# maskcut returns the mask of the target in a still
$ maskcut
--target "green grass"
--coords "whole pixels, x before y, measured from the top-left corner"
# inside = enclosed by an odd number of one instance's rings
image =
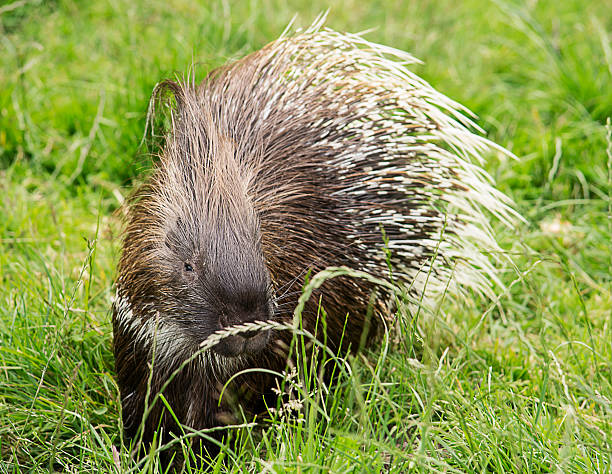
[[[612,143],[605,125],[612,112],[612,15],[605,1],[368,1],[346,1],[331,8],[327,25],[346,32],[375,28],[367,38],[409,51],[426,62],[413,69],[441,91],[472,109],[491,139],[512,150],[520,161],[492,157],[487,168],[529,221],[511,232],[499,226],[499,239],[513,256],[517,269],[502,276],[508,288],[495,304],[475,299],[472,304],[449,300],[438,314],[414,322],[392,334],[388,351],[375,351],[349,359],[353,375],[341,378],[329,394],[303,387],[294,388],[305,403],[300,415],[280,415],[264,429],[238,429],[225,454],[235,459],[217,470],[372,472],[388,469],[393,472],[612,472],[612,184]],[[134,467],[120,438],[118,390],[114,381],[109,308],[119,244],[118,203],[146,174],[148,159],[139,152],[149,95],[157,81],[184,72],[194,60],[200,78],[212,67],[257,49],[278,36],[296,12],[298,24],[308,25],[328,2],[259,0],[241,2],[143,1],[26,0],[0,4],[0,472],[61,471],[107,472]]]

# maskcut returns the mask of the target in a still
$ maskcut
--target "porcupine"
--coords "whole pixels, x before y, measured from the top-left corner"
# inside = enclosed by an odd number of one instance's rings
[[[368,42],[358,35],[336,33],[317,24],[304,32],[284,37],[235,62],[213,71],[197,86],[192,80],[166,81],[156,88],[153,101],[168,93],[171,122],[152,174],[129,200],[113,315],[115,360],[126,436],[133,439],[142,424],[142,440],[150,444],[158,427],[165,433],[180,434],[180,429],[158,399],[142,423],[147,394],[150,402],[171,375],[214,331],[246,323],[290,320],[307,272],[314,274],[330,266],[344,266],[385,278],[392,263],[393,278],[426,304],[442,292],[457,294],[469,289],[492,297],[499,282],[492,255],[499,251],[485,213],[509,223],[514,213],[510,199],[492,187],[492,181],[479,165],[485,152],[503,149],[477,134],[466,109],[441,94],[405,67],[417,61],[407,53]],[[241,369],[260,367],[280,371],[285,367],[290,333],[269,328],[230,335],[188,363],[167,386],[163,394],[182,425],[198,430],[225,424],[226,414],[218,399],[221,386]],[[367,320],[368,309],[378,315],[388,314],[387,295],[368,282],[344,276],[326,282],[307,303],[301,315],[305,329],[314,330],[320,306],[326,311],[326,343],[333,351],[358,347],[366,332],[376,333],[377,319]],[[248,401],[268,390],[269,378],[252,372],[234,380]]]

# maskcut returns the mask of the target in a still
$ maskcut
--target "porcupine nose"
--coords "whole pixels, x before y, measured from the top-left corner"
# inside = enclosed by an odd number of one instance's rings
[[[225,328],[247,324],[268,319],[267,315],[262,311],[255,310],[247,311],[242,311],[234,309],[230,314],[223,312],[220,317],[220,324],[222,328]],[[247,340],[257,335],[258,331],[256,330],[251,330],[247,331],[242,331],[238,334]]]
[[[219,321],[222,328],[237,326],[265,321],[270,319],[271,306],[268,300],[269,299],[266,291],[263,289],[259,291],[240,292],[235,294],[233,298],[228,298],[222,307],[220,312]],[[241,331],[238,335],[245,339],[250,339],[256,336],[261,331],[257,329],[250,329],[246,331]]]
[[[260,351],[267,345],[270,335],[270,329],[253,329],[246,331],[241,331],[230,335],[224,338],[214,349],[218,353],[225,356],[237,356],[244,353],[255,353]],[[269,314],[259,306],[248,308],[241,308],[234,305],[230,305],[220,315],[219,320],[221,327],[226,328],[252,323],[269,319]]]

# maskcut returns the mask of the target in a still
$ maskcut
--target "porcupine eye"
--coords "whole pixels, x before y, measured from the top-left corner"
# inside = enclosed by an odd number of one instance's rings
[[[196,277],[196,273],[194,268],[192,264],[188,262],[184,262],[183,267],[183,278],[189,282],[192,282]]]

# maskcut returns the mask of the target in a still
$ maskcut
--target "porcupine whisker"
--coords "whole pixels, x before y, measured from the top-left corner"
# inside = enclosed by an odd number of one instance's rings
[[[276,304],[278,305],[283,304],[283,300],[286,300],[291,298],[297,295],[301,295],[304,291],[300,290],[289,292],[287,289],[283,294],[275,299]]]
[[[290,289],[300,278],[308,273],[316,264],[325,262],[324,258],[322,255],[321,257],[315,258],[310,261],[299,274],[290,281],[286,283],[278,289],[276,291],[277,293],[283,290],[283,288]],[[343,251],[350,247],[357,245],[355,242],[348,242],[343,247]],[[278,301],[284,297],[284,294],[276,298],[276,301]],[[296,294],[300,294],[301,292],[296,292]]]

